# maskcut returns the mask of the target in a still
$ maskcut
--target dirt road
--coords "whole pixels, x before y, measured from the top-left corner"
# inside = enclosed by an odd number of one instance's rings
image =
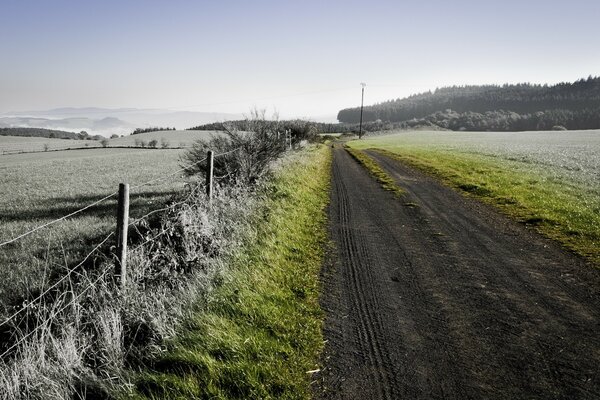
[[[323,272],[324,287],[322,304],[326,312],[324,369],[318,376],[316,398],[328,399],[600,399],[600,273],[579,259],[485,206],[462,196],[432,179],[376,153],[370,153],[408,193],[400,199],[382,189],[342,147],[334,149],[332,190],[330,210],[331,236],[336,248]]]

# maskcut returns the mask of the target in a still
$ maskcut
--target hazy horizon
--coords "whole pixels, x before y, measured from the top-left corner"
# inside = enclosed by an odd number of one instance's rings
[[[572,1],[567,4],[551,4],[537,0],[525,2],[507,1],[497,4],[468,1],[447,2],[435,1],[405,4],[393,1],[356,2],[350,1],[280,3],[273,1],[172,2],[142,1],[88,3],[62,0],[51,2],[3,2],[0,6],[0,32],[5,39],[0,44],[3,62],[0,66],[0,113],[71,107],[134,108],[241,114],[255,106],[279,113],[281,117],[319,117],[335,115],[342,108],[356,106],[360,101],[360,82],[366,82],[365,103],[371,104],[451,85],[520,83],[524,82],[553,84],[597,75],[600,70],[600,55],[595,49],[599,32],[600,3],[590,1]]]

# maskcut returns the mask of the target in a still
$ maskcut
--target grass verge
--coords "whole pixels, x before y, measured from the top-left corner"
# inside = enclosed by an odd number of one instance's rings
[[[233,259],[221,285],[214,291],[208,304],[194,313],[175,340],[169,342],[167,352],[155,362],[150,371],[136,377],[136,391],[127,398],[293,399],[310,397],[310,370],[317,369],[317,360],[323,344],[322,331],[323,316],[318,303],[319,287],[319,272],[327,239],[325,207],[329,198],[328,193],[331,153],[327,147],[321,145],[317,150],[299,155],[277,174],[273,184],[269,186],[263,215],[245,246]]]
[[[374,150],[401,161],[436,177],[448,185],[496,207],[509,216],[535,229],[540,233],[559,242],[569,249],[585,257],[597,266],[600,266],[600,201],[597,196],[576,185],[545,175],[543,171],[534,170],[529,166],[517,161],[505,160],[479,154],[453,152],[434,149],[419,149],[411,148],[404,151],[395,148],[393,152],[376,147]],[[361,144],[351,144],[357,147]]]
[[[349,147],[346,147],[346,149],[352,157],[368,170],[371,175],[379,182],[384,189],[393,192],[396,196],[400,196],[405,192],[396,183],[392,177],[386,172],[373,160],[363,152],[357,149]]]

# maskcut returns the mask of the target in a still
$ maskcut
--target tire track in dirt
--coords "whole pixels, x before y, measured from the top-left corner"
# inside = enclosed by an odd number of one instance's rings
[[[400,200],[384,190],[340,147],[334,150],[331,209],[331,236],[337,247],[323,273],[324,287],[322,303],[327,315],[325,327],[325,364],[315,393],[318,399],[351,399],[442,398],[446,399],[511,398],[545,399],[600,398],[600,341],[597,333],[600,327],[600,274],[582,261],[477,202],[465,198],[430,178],[377,153],[368,152],[408,193]]]
[[[378,398],[392,399],[392,391],[389,384],[388,371],[385,367],[390,361],[385,359],[377,339],[381,330],[381,322],[372,311],[372,305],[378,307],[378,299],[372,296],[367,300],[367,296],[372,293],[373,287],[369,284],[373,281],[368,263],[369,256],[359,232],[355,232],[351,227],[350,214],[347,199],[348,199],[346,185],[341,181],[336,187],[339,200],[338,217],[340,222],[338,231],[338,235],[342,242],[343,256],[349,260],[349,274],[352,291],[357,295],[352,297],[353,309],[357,310],[358,318],[357,334],[360,343],[367,356],[376,380],[383,384],[375,386]],[[361,270],[366,272],[366,279],[360,279],[359,274]],[[335,173],[339,174],[339,163],[334,164]]]

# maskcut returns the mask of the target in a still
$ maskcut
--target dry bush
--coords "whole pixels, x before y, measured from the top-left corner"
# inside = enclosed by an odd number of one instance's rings
[[[206,158],[208,150],[212,150],[216,154],[224,154],[214,159],[214,175],[224,183],[231,183],[252,184],[267,174],[269,164],[281,156],[285,151],[285,140],[284,131],[277,121],[267,120],[264,111],[253,110],[250,118],[244,121],[244,130],[240,130],[237,126],[224,124],[224,135],[213,136],[208,140],[200,140],[194,143],[192,147],[183,158],[183,164],[192,166],[186,170],[189,175],[196,175],[205,176],[205,163],[201,161]]]

